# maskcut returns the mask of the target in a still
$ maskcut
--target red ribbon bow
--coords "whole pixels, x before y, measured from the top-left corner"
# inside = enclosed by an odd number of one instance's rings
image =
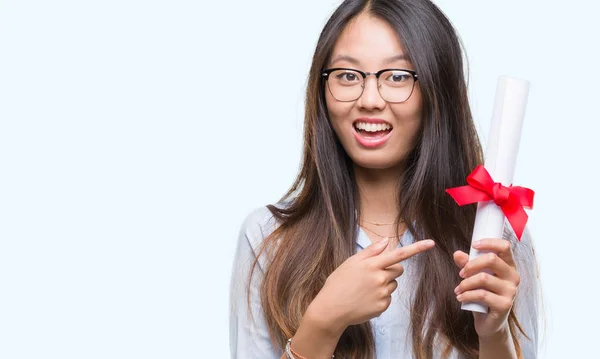
[[[528,216],[524,208],[532,209],[533,205],[534,191],[528,188],[510,185],[509,187],[504,186],[500,183],[494,182],[487,170],[481,164],[471,172],[467,178],[468,185],[446,189],[446,191],[456,202],[460,206],[479,202],[492,201],[501,208],[503,212],[513,229],[519,241],[521,237],[528,219]]]

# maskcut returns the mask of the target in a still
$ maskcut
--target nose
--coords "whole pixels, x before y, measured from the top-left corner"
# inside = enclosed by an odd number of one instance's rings
[[[363,92],[361,96],[357,101],[357,105],[361,108],[368,111],[378,110],[382,110],[386,106],[386,102],[381,96],[379,92],[379,86],[378,79],[374,76],[367,76],[364,82],[364,86]]]

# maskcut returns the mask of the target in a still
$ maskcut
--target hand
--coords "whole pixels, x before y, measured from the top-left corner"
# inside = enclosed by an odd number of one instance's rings
[[[489,338],[508,331],[508,316],[515,298],[520,280],[512,254],[510,241],[502,239],[484,239],[473,245],[475,249],[489,252],[469,261],[469,256],[461,251],[455,251],[454,260],[458,267],[462,269],[459,274],[464,279],[456,288],[457,300],[461,302],[481,302],[489,305],[488,314],[473,312],[476,330],[480,339]],[[493,274],[483,272],[484,269]]]
[[[362,323],[378,316],[387,309],[391,302],[391,295],[397,287],[396,278],[403,274],[404,268],[399,262],[431,248],[435,245],[432,240],[423,240],[401,248],[385,251],[388,241],[383,240],[367,247],[362,251],[345,260],[327,279],[323,287],[311,304],[308,309],[314,317],[319,317],[336,330],[343,330],[348,326]]]

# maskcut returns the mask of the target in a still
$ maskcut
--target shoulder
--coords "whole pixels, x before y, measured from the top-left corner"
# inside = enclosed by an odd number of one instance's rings
[[[259,256],[261,244],[275,229],[277,225],[277,220],[266,205],[255,209],[246,214],[240,226],[230,282],[230,293],[229,300],[230,304],[229,329],[231,358],[279,358],[281,354],[272,345],[267,324],[261,302],[261,285],[265,271],[265,255],[261,254]]]
[[[240,235],[244,235],[250,242],[253,248],[256,248],[261,243],[263,239],[270,235],[277,227],[279,223],[271,211],[267,206],[261,206],[251,211],[244,219],[240,228]]]
[[[265,205],[254,209],[248,213],[242,222],[239,230],[237,247],[238,255],[242,255],[244,257],[250,257],[253,259],[259,255],[264,239],[271,235],[280,224],[269,208]],[[259,258],[259,264],[262,269],[265,269],[265,258]],[[275,207],[280,207],[280,205],[276,203]],[[247,252],[245,253],[238,253],[240,252]]]

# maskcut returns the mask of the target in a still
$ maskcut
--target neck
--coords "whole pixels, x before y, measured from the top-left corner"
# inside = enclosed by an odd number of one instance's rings
[[[398,215],[398,210],[397,205],[399,197],[398,189],[401,178],[402,170],[401,166],[385,169],[368,169],[354,165],[354,173],[359,193],[361,218],[366,221],[384,223],[393,223]]]

